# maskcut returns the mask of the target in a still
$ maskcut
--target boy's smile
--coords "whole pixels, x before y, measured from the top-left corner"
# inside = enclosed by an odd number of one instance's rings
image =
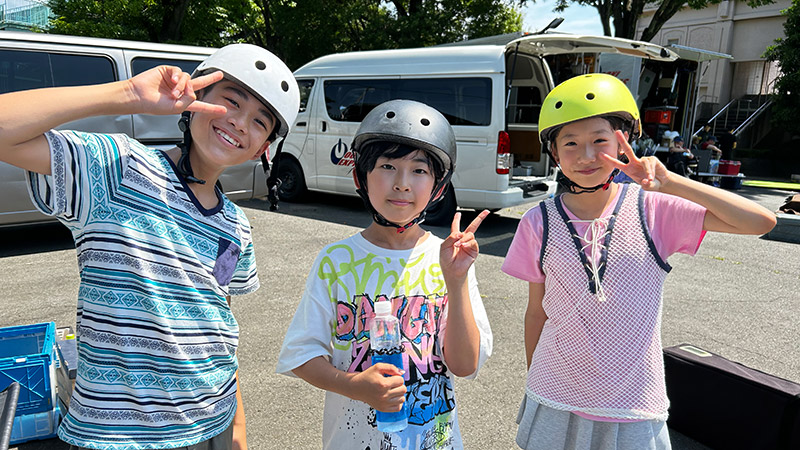
[[[197,177],[204,172],[221,172],[224,168],[237,165],[260,155],[268,146],[268,140],[276,124],[275,118],[259,99],[236,83],[229,80],[223,80],[208,88],[201,99],[205,102],[221,105],[227,109],[226,115],[218,116],[202,113],[194,113],[191,125],[194,151],[190,153],[193,168]]]
[[[436,182],[423,151],[417,150],[402,158],[390,159],[382,156],[377,159],[374,169],[367,174],[367,191],[371,203],[380,214],[390,222],[403,225],[411,221],[421,213],[427,205]]]

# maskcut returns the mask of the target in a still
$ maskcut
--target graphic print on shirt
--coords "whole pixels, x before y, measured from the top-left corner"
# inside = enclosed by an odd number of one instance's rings
[[[438,332],[441,328],[441,320],[447,300],[443,279],[438,263],[425,268],[415,266],[424,259],[424,255],[404,263],[404,270],[400,273],[386,269],[381,263],[383,259],[371,254],[360,260],[352,258],[349,263],[333,264],[333,259],[323,260],[318,275],[329,282],[329,293],[336,309],[336,320],[334,334],[334,346],[341,350],[349,350],[351,357],[349,365],[342,369],[351,372],[359,372],[371,367],[369,339],[369,329],[374,313],[374,302],[379,301],[392,301],[392,314],[399,319],[404,349],[403,359],[405,370],[404,378],[407,389],[406,405],[409,411],[409,425],[423,425],[435,420],[445,419],[444,427],[452,427],[448,420],[449,414],[455,407],[455,403],[452,383],[448,378],[438,342]],[[361,292],[336,298],[338,290],[342,285],[340,277],[359,277],[354,286]],[[377,276],[377,294],[366,294],[368,280],[374,283]],[[404,295],[411,292],[419,294],[413,295]],[[436,440],[436,436],[431,436],[430,440]]]

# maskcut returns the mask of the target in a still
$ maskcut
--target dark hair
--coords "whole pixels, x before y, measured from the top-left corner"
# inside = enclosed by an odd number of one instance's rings
[[[397,159],[402,158],[419,149],[412,146],[386,141],[376,141],[368,143],[356,152],[359,154],[356,162],[356,170],[364,174],[371,172],[374,168],[379,157],[385,157],[391,159]],[[429,152],[422,151],[427,163],[429,169],[433,172],[434,178],[437,183],[444,177],[445,169],[442,163],[437,158],[433,158]]]

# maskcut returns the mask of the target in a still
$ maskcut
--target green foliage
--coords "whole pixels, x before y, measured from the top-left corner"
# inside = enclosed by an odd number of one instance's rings
[[[55,17],[50,32],[55,33],[146,41],[191,44],[217,47],[233,42],[249,42],[268,48],[283,58],[293,69],[321,55],[347,51],[426,46],[522,30],[522,16],[519,9],[527,0],[161,0],[48,0]]]
[[[772,46],[768,47],[764,55],[768,60],[778,62],[781,72],[775,83],[775,92],[772,97],[773,102],[772,111],[772,119],[775,126],[795,134],[800,133],[800,123],[797,119],[800,114],[800,76],[800,0],[793,0],[792,6],[781,13],[787,18],[784,27],[785,38],[778,38]]]
[[[54,18],[48,31],[52,33],[166,43],[179,43],[192,45],[219,46],[229,42],[226,37],[230,32],[230,12],[237,11],[237,6],[245,2],[230,0],[213,1],[203,0],[165,0],[161,1],[149,0],[49,0],[48,5],[52,10]]]

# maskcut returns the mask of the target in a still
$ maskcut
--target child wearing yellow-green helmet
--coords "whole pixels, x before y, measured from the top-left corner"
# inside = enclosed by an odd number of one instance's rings
[[[601,117],[608,121],[612,127],[628,133],[628,139],[633,140],[641,136],[641,124],[639,111],[635,100],[626,85],[614,76],[603,74],[592,74],[572,78],[555,87],[545,99],[541,109],[539,120],[540,140],[547,152],[553,155],[552,147],[555,139],[565,124],[593,117]],[[566,189],[573,193],[588,192],[599,189],[606,189],[616,173],[614,170],[603,184],[590,187],[581,186],[562,175],[559,180]]]
[[[775,215],[749,200],[669,172],[656,157],[637,158],[628,140],[641,134],[640,116],[633,97],[623,83],[610,75],[594,74],[574,77],[553,89],[543,103],[539,124],[541,141],[560,169],[567,192],[530,208],[521,220],[501,270],[528,283],[529,296],[525,319],[525,344],[528,367],[526,393],[518,419],[517,445],[527,450],[580,449],[584,450],[671,449],[666,421],[668,408],[660,332],[662,292],[666,276],[671,268],[666,259],[674,253],[695,254],[707,231],[762,235],[775,225]],[[634,183],[613,183],[615,172],[623,171]],[[618,158],[624,154],[628,161],[623,163]]]

